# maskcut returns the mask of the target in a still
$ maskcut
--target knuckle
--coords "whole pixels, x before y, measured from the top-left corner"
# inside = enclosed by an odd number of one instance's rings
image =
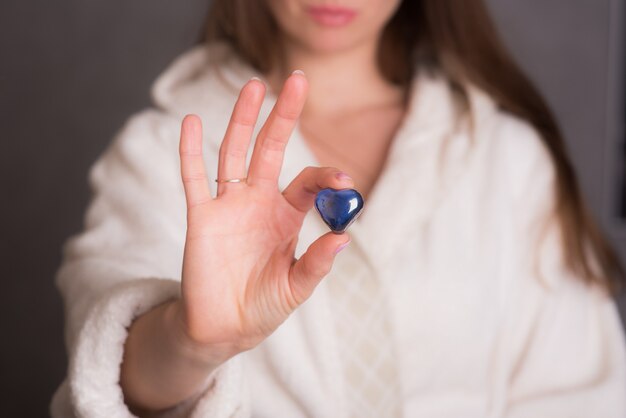
[[[285,293],[287,293],[286,301],[288,306],[288,311],[293,311],[300,305],[304,302],[305,298],[302,292],[302,288],[299,284],[295,282],[293,278],[290,277],[288,281],[289,291]]]
[[[304,258],[303,269],[306,275],[310,279],[319,279],[323,277],[328,273],[330,269],[323,263],[311,260],[310,258]]]
[[[194,158],[201,157],[202,155],[202,151],[200,150],[181,150],[180,149],[179,154],[183,159],[188,158]]]
[[[242,115],[235,113],[232,117],[231,121],[234,126],[239,126],[245,128],[255,127],[256,119],[253,115],[246,114]]]
[[[285,148],[286,142],[279,138],[269,135],[268,135],[263,138],[262,148],[267,151],[282,152]]]
[[[194,215],[195,213],[195,209],[205,206],[213,199],[209,196],[210,197],[206,197],[194,199],[189,199],[187,206],[188,214],[187,216],[188,224],[190,227],[194,225],[202,224],[202,220],[197,219]]]
[[[278,116],[282,119],[286,120],[290,122],[295,122],[299,117],[300,113],[299,109],[294,109],[290,107],[281,107],[277,109],[277,116]]]
[[[191,174],[186,174],[182,176],[182,179],[183,183],[188,184],[193,184],[201,181],[205,181],[206,177],[203,173],[189,173]]]
[[[319,266],[318,265],[317,277],[321,279],[322,278],[329,274],[331,270],[331,265],[329,264],[324,264]]]
[[[243,147],[232,144],[227,146],[222,146],[220,149],[220,154],[224,156],[224,157],[241,158],[245,157],[247,153],[247,148]]]

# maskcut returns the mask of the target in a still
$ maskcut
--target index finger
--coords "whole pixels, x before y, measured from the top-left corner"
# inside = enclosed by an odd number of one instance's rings
[[[282,165],[285,148],[304,105],[308,88],[308,84],[303,72],[295,71],[286,81],[274,107],[258,135],[251,159],[248,175],[248,184],[266,184],[272,186],[276,186]]]

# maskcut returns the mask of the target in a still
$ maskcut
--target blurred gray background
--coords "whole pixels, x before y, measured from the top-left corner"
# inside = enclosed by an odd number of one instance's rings
[[[3,338],[0,348],[1,401],[0,416],[46,417],[49,399],[65,373],[66,361],[62,339],[62,305],[53,283],[63,240],[80,229],[89,194],[86,179],[88,169],[129,115],[149,104],[149,85],[170,61],[198,39],[209,0],[168,1],[164,0],[63,0],[54,2],[5,0],[0,3],[0,110],[2,199],[1,206],[3,224],[0,245],[2,280],[0,311]],[[547,96],[564,128],[587,200],[626,261],[626,222],[618,216],[619,180],[624,133],[623,87],[623,47],[624,0],[488,0],[504,38],[518,60]]]

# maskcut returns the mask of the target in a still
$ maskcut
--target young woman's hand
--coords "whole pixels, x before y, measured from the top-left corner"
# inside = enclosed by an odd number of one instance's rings
[[[307,81],[303,75],[296,73],[288,78],[270,115],[260,131],[253,151],[249,169],[246,174],[246,155],[265,91],[263,83],[253,79],[242,88],[220,149],[218,173],[219,180],[247,177],[247,182],[219,183],[216,198],[211,197],[202,157],[201,121],[195,116],[187,116],[182,125],[180,148],[182,175],[187,200],[188,222],[182,277],[181,323],[187,336],[195,343],[222,351],[225,356],[254,347],[277,328],[299,305],[309,297],[318,283],[330,270],[336,252],[348,242],[348,236],[328,232],[312,244],[298,261],[293,258],[300,229],[306,213],[312,208],[316,194],[322,187],[347,188],[354,185],[348,176],[333,168],[308,168],[302,171],[281,194],[277,184],[286,145],[304,104],[307,90]]]
[[[296,73],[288,78],[271,113],[257,137],[249,169],[246,174],[246,155],[265,92],[264,83],[253,79],[242,88],[220,149],[218,175],[220,180],[248,177],[246,182],[218,183],[217,196],[211,197],[202,156],[202,132],[200,118],[189,115],[182,122],[180,146],[181,169],[187,204],[187,232],[182,270],[182,298],[153,309],[133,322],[126,342],[120,380],[126,401],[137,412],[162,409],[176,404],[197,393],[211,372],[230,357],[255,346],[268,336],[307,298],[330,269],[336,253],[349,242],[349,236],[329,232],[316,240],[298,260],[293,257],[304,216],[312,208],[316,193],[322,188],[330,187],[338,189],[353,187],[353,181],[335,168],[308,168],[302,171],[282,193],[277,184],[286,145],[304,104],[308,83],[302,74]]]

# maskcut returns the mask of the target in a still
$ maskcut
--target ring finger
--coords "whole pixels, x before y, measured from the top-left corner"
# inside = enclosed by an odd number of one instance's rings
[[[219,151],[217,195],[220,196],[232,187],[241,187],[242,184],[222,182],[229,179],[242,179],[246,177],[246,157],[250,142],[265,93],[265,86],[259,79],[251,79],[242,89],[235,105],[223,140]]]

